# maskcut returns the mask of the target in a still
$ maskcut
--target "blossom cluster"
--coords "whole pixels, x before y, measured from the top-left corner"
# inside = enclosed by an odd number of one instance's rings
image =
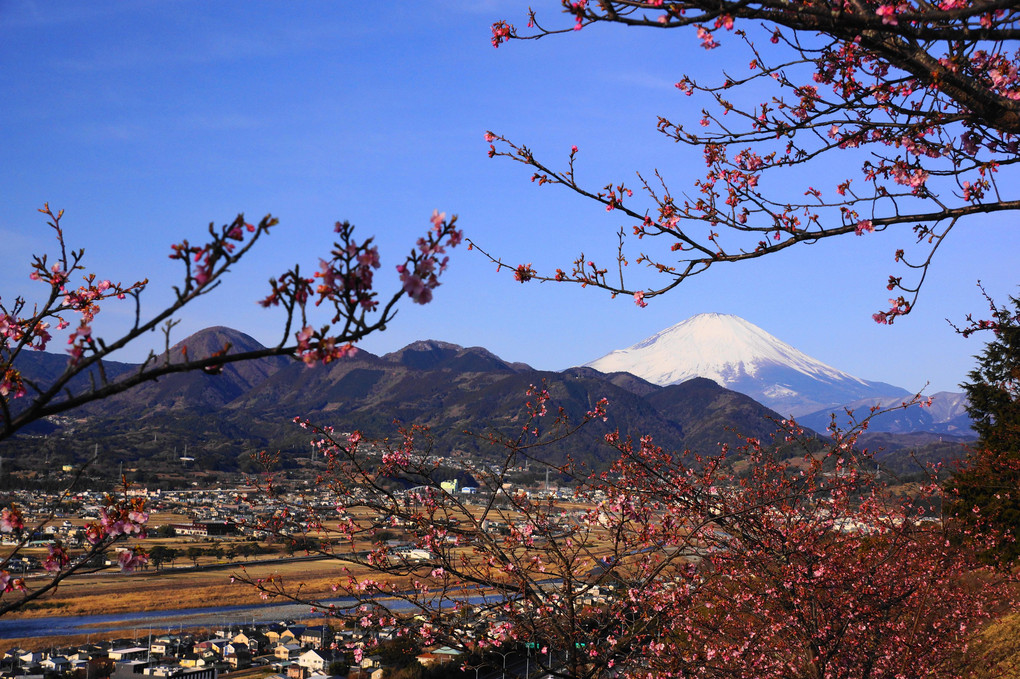
[[[145,538],[145,526],[149,517],[145,509],[145,502],[142,498],[123,499],[107,496],[105,506],[99,511],[100,519],[86,524],[84,530],[86,539],[91,546],[86,551],[86,555],[101,555],[114,543],[126,537]],[[53,582],[58,582],[86,562],[84,558],[74,562],[71,554],[60,540],[55,540],[47,546],[47,554],[41,566],[54,576]],[[14,554],[27,542],[32,531],[26,530],[25,517],[20,508],[12,506],[0,510],[0,533],[12,533],[19,539]],[[134,547],[123,550],[117,559],[123,571],[131,571],[147,563],[147,556],[141,548]],[[6,570],[0,569],[0,594],[18,590],[28,592],[28,587],[23,579],[14,577]]]
[[[193,245],[187,240],[171,246],[170,259],[182,261],[186,267],[185,294],[196,293],[222,275],[228,265],[237,259],[236,253],[248,234],[256,234],[256,238],[278,223],[277,219],[267,217],[257,226],[247,222],[241,214],[234,221],[218,228],[211,222],[208,228],[211,240],[201,245]]]
[[[338,343],[335,337],[331,336],[329,325],[317,330],[310,326],[306,326],[295,334],[296,346],[295,355],[309,367],[319,364],[326,364],[357,354],[357,348],[351,343]]]
[[[463,237],[462,231],[455,228],[456,216],[447,221],[446,214],[436,210],[430,219],[433,226],[426,236],[417,240],[417,251],[411,253],[405,262],[396,266],[403,290],[415,303],[426,304],[432,300],[433,291],[439,284],[439,277],[448,265],[448,257],[439,257],[445,254],[447,247],[454,247],[460,243]]]
[[[0,533],[11,533],[19,536],[25,528],[23,513],[17,506],[13,505],[0,510]],[[16,590],[26,590],[23,578],[15,578],[6,570],[0,568],[0,595]]]
[[[295,356],[310,366],[329,363],[357,353],[353,342],[339,339],[334,333],[332,324],[343,324],[349,335],[367,334],[370,328],[383,327],[391,312],[392,302],[381,309],[375,287],[375,271],[381,267],[380,253],[371,238],[360,242],[354,238],[354,226],[345,221],[336,223],[334,230],[338,235],[329,259],[321,259],[318,270],[309,279],[297,267],[270,281],[271,293],[259,302],[263,307],[282,306],[292,315],[302,320],[296,335]],[[439,286],[439,277],[449,264],[446,249],[458,245],[464,236],[456,226],[456,217],[446,218],[445,213],[434,211],[430,221],[432,226],[426,235],[417,241],[417,246],[396,269],[401,283],[401,294],[406,294],[416,303],[425,304],[431,301],[434,289]],[[333,314],[330,323],[317,329],[308,322],[309,303],[313,300],[316,307],[324,305],[332,308]],[[368,324],[368,314],[379,312],[383,316],[373,325]],[[349,334],[351,326],[359,330]]]
[[[77,326],[68,337],[69,351],[72,366],[82,360],[88,350],[94,348],[91,325],[103,302],[110,299],[123,299],[129,294],[137,294],[146,286],[146,280],[126,286],[89,274],[83,275],[84,284],[76,288],[69,286],[73,275],[84,270],[82,263],[83,251],[67,252],[60,222],[64,211],[54,212],[46,205],[39,211],[49,218],[48,225],[55,231],[61,254],[57,261],[51,263],[46,255],[33,257],[29,279],[43,283],[49,288],[48,302],[23,316],[28,306],[22,298],[17,298],[9,308],[0,301],[0,398],[22,398],[26,393],[23,377],[13,366],[14,360],[23,348],[44,351],[52,338],[53,330],[64,330],[72,325],[68,314],[78,315]]]
[[[24,517],[19,507],[13,506],[0,510],[0,533],[20,533],[24,528]]]
[[[12,367],[4,368],[3,373],[0,377],[0,397],[22,398],[26,392],[24,384],[19,371]]]

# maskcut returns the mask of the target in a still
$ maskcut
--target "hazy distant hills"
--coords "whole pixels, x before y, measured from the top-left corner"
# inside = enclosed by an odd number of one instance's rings
[[[874,431],[900,434],[923,433],[941,434],[973,439],[977,437],[971,428],[972,422],[966,411],[966,398],[964,394],[952,392],[938,392],[931,395],[933,404],[929,407],[914,406],[876,415],[871,420],[869,430]],[[901,399],[884,399],[873,398],[853,401],[838,409],[824,410],[797,418],[799,423],[818,431],[824,431],[832,421],[832,414],[836,413],[836,423],[845,429],[851,421],[845,410],[850,409],[858,419],[867,415],[872,407],[881,403],[887,407],[899,403]]]

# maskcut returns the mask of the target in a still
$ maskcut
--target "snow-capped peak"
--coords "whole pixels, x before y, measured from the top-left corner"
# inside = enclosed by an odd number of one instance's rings
[[[814,359],[738,316],[718,313],[702,313],[668,328],[626,349],[615,351],[586,365],[604,372],[626,371],[660,385],[676,384],[699,376],[711,379],[724,386],[738,380],[743,376],[756,377],[764,366],[782,365],[807,376],[829,380],[852,380],[864,385],[864,381]]]
[[[845,402],[858,393],[890,392],[903,393],[901,389],[878,383],[870,383],[812,358],[742,318],[730,314],[704,313],[695,316],[662,331],[628,348],[612,352],[586,365],[603,372],[629,372],[661,386],[680,383],[698,376],[712,379],[721,385],[746,394],[786,414],[798,414]]]

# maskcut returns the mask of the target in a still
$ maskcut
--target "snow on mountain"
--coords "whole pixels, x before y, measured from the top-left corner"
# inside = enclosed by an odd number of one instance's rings
[[[677,384],[696,377],[708,378],[727,388],[743,393],[781,413],[797,416],[827,408],[840,408],[842,404],[865,398],[900,399],[909,394],[905,390],[885,383],[866,381],[816,360],[744,319],[728,314],[706,313],[697,315],[662,331],[626,349],[616,350],[586,365],[603,372],[628,372],[659,385]]]
[[[864,381],[817,361],[738,316],[704,312],[664,330],[629,348],[612,352],[588,365],[604,372],[627,371],[661,385],[679,383],[697,376],[709,378],[723,385],[745,375],[754,378],[764,367],[777,364],[786,366],[805,375],[826,379],[847,380],[865,385]],[[776,385],[779,394],[784,390],[780,385]]]
[[[964,437],[973,437],[972,422],[966,411],[967,405],[966,394],[944,391],[931,394],[931,405],[927,407],[916,407],[875,414],[870,421],[869,430],[873,432],[907,433],[916,432],[926,432]],[[895,406],[899,399],[877,398],[865,398],[844,405],[844,410],[837,412],[836,424],[844,429],[852,426],[851,418],[846,415],[845,408],[858,415],[862,413],[866,414],[874,407]],[[798,423],[817,431],[822,431],[832,423],[831,410],[824,410],[798,417]]]

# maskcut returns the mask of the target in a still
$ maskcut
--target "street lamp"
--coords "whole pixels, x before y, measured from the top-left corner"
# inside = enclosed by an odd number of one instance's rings
[[[502,679],[506,679],[506,661],[508,656],[514,654],[516,651],[510,651],[505,653],[497,652],[493,651],[494,654],[501,656],[503,661],[502,674]]]
[[[466,663],[461,668],[465,670],[475,669],[475,679],[479,679],[479,671],[482,666],[481,664],[472,667]]]

